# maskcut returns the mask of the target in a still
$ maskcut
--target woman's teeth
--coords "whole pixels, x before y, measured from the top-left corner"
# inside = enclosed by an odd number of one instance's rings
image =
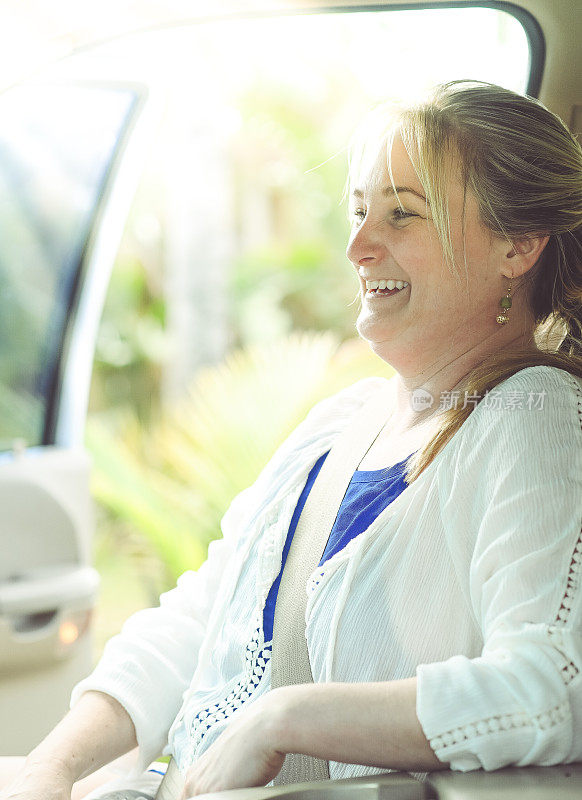
[[[384,291],[386,290],[391,291],[395,289],[400,290],[408,286],[408,282],[399,280],[397,281],[390,279],[391,280],[369,281],[365,281],[367,293],[374,293],[378,291]]]

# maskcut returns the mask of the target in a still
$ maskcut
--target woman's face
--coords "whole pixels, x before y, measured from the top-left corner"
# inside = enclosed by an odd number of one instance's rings
[[[496,322],[500,298],[508,285],[500,270],[502,246],[480,222],[476,198],[468,193],[465,201],[462,184],[453,176],[447,185],[455,260],[462,275],[466,256],[468,283],[456,279],[444,261],[443,252],[426,201],[424,191],[400,137],[396,135],[392,150],[392,174],[404,211],[394,195],[387,167],[386,142],[360,171],[360,177],[350,198],[352,225],[347,254],[359,275],[362,306],[356,325],[359,334],[370,343],[373,350],[400,373],[414,375],[432,367],[440,368],[497,332],[500,326]],[[366,281],[405,281],[408,286],[385,293],[367,288]],[[452,176],[460,175],[460,165],[453,163]],[[463,206],[465,206],[465,224],[463,232]]]

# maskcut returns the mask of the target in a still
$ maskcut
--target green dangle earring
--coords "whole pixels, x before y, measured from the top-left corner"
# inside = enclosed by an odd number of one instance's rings
[[[512,305],[511,290],[511,278],[509,284],[506,294],[501,298],[499,305],[503,309],[502,313],[498,314],[496,318],[497,323],[502,325],[506,324],[509,320],[508,312]]]

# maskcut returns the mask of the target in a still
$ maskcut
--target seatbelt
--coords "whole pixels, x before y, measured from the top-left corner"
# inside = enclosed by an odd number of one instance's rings
[[[393,409],[393,389],[395,385],[391,382],[372,395],[356,415],[351,424],[338,436],[326,458],[309,494],[295,530],[281,578],[275,608],[271,660],[271,688],[313,682],[305,635],[306,587],[308,579],[320,561],[342,501],[354,472],[382,430]],[[301,754],[286,754],[281,770],[274,780],[275,785],[330,779],[328,761]],[[183,787],[183,778],[175,762],[172,758],[156,795],[156,800],[178,800]]]
[[[184,778],[179,769],[175,760],[171,758],[164,776],[156,794],[155,800],[179,800],[184,786]]]
[[[382,430],[392,410],[392,385],[389,384],[373,394],[348,427],[335,441],[310,491],[292,540],[282,575],[275,606],[271,660],[271,688],[289,685],[313,682],[306,640],[305,619],[307,600],[306,585],[322,556],[342,501],[354,472]],[[302,754],[288,753],[285,758],[282,769],[273,781],[277,785],[329,779],[329,766],[327,761]]]

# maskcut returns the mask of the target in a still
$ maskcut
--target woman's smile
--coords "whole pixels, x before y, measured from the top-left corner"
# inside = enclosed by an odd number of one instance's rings
[[[367,300],[377,301],[382,299],[386,299],[406,292],[409,287],[407,285],[399,289],[395,287],[392,289],[385,288],[367,289],[364,286],[364,295]]]

